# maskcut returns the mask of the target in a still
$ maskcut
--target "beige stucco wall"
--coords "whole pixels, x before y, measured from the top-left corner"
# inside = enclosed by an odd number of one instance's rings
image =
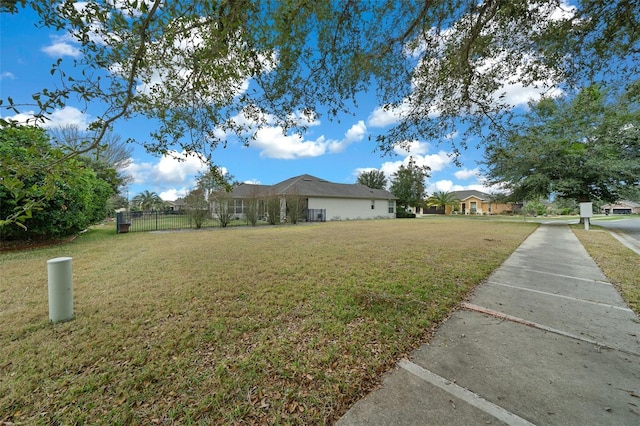
[[[363,219],[386,218],[395,218],[395,205],[393,214],[388,212],[388,200],[378,199],[374,200],[374,208],[371,209],[371,199],[351,199],[329,198],[309,198],[308,205],[308,209],[326,209],[326,220],[346,220]]]
[[[476,214],[500,214],[506,212],[512,212],[514,207],[510,204],[498,203],[491,203],[487,202],[475,197],[471,197],[459,203],[458,208],[458,214],[462,214],[462,204],[465,203],[465,214],[470,214],[471,208],[471,202],[476,202]],[[447,215],[448,214],[452,214],[453,209],[451,207],[447,207],[445,211]]]

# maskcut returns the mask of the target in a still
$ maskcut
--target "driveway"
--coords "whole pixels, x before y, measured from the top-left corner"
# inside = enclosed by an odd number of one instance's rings
[[[634,245],[640,251],[640,217],[626,217],[622,216],[618,219],[613,220],[609,218],[605,220],[598,220],[601,218],[593,218],[591,224],[599,226],[625,235],[625,240]]]

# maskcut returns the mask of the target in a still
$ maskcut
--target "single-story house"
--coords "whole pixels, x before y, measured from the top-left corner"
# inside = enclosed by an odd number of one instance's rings
[[[165,201],[168,210],[174,211],[178,212],[184,210],[185,207],[185,203],[184,198],[178,198],[177,200],[173,201]]]
[[[640,203],[631,201],[619,201],[619,202],[602,206],[601,209],[605,214],[612,214],[616,215],[621,214],[640,214]]]
[[[465,190],[463,191],[452,191],[455,197],[460,201],[456,207],[447,207],[446,214],[451,214],[452,212],[460,214],[476,214],[481,215],[486,214],[490,215],[497,214],[512,214],[515,207],[513,203],[509,203],[497,202],[495,196],[476,190]]]
[[[264,199],[276,197],[280,199],[280,212],[281,220],[285,220],[287,209],[287,199],[295,197],[302,201],[304,219],[309,221],[345,220],[356,219],[395,218],[396,210],[396,197],[388,191],[383,189],[372,189],[360,184],[345,184],[335,183],[306,174],[294,177],[273,185],[260,185],[244,183],[235,187],[231,194],[234,204],[234,215],[240,218],[244,216],[246,205],[249,200]]]

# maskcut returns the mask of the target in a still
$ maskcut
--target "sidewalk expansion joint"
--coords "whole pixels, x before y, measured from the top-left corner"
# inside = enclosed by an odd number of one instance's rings
[[[572,280],[583,281],[591,283],[601,284],[609,286],[614,286],[610,282],[585,278],[578,277],[562,274],[537,270],[527,268],[523,268],[518,266],[511,266],[507,264],[503,264],[500,268],[510,268],[539,274],[555,276],[556,277],[571,279]]]
[[[460,305],[464,309],[492,316],[500,319],[509,321],[527,326],[556,334],[587,343],[592,344],[598,348],[610,349],[631,355],[640,357],[640,353],[602,343],[595,340],[583,337],[534,322],[493,310],[469,303],[464,302]]]
[[[487,281],[488,284],[496,285],[504,287],[526,291],[538,294],[556,297],[574,301],[582,302],[600,306],[632,313],[634,312],[632,309],[625,307],[608,304],[591,300],[586,299],[582,299],[564,295],[537,290],[524,287],[511,285],[498,282],[494,281]]]
[[[443,390],[453,396],[481,410],[499,420],[507,424],[512,425],[532,426],[532,423],[483,398],[475,393],[452,382],[414,363],[407,360],[402,360],[398,362],[398,366],[419,378]]]

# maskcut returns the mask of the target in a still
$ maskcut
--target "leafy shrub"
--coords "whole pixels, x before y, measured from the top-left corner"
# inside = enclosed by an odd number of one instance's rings
[[[404,211],[398,211],[396,214],[396,218],[416,218],[416,215],[417,214]]]
[[[43,130],[29,127],[9,127],[0,129],[0,161],[4,166],[1,174],[2,180],[0,187],[0,231],[4,239],[12,240],[60,237],[74,234],[105,218],[107,214],[107,202],[113,191],[109,183],[99,178],[93,170],[77,159],[64,159],[64,153],[56,148],[52,148]],[[15,216],[16,211],[23,212],[15,219],[4,220]]]

